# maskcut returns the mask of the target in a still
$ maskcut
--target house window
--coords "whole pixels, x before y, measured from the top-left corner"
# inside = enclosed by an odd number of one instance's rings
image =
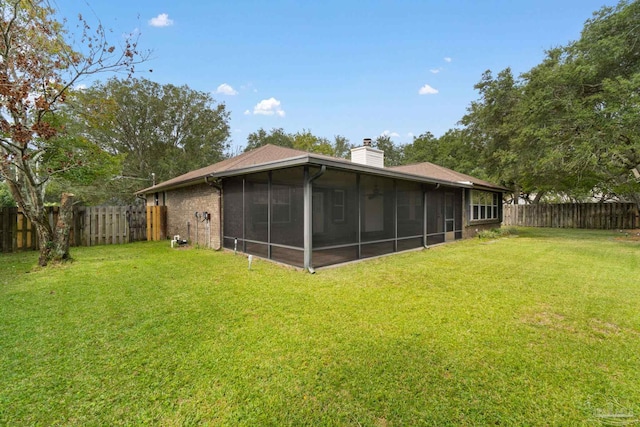
[[[418,191],[398,191],[397,196],[397,211],[398,221],[416,221],[422,219],[422,193]]]
[[[281,185],[272,185],[272,192],[271,196],[272,202],[272,223],[287,223],[291,222],[291,189],[289,186]]]
[[[267,211],[268,203],[268,185],[265,183],[252,183],[251,193],[252,197],[252,221],[255,223],[266,223],[268,220],[268,209]]]
[[[345,218],[345,190],[335,190],[333,192],[332,218],[334,222],[344,222]]]
[[[472,220],[483,220],[498,219],[499,214],[498,209],[498,194],[494,193],[476,190],[471,190],[471,208]]]

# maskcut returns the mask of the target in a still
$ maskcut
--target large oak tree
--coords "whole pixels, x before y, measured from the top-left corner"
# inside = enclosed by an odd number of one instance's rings
[[[86,137],[106,151],[122,159],[122,171],[105,184],[112,202],[128,202],[134,191],[151,185],[154,177],[158,183],[182,174],[217,162],[223,159],[229,147],[229,114],[224,103],[216,102],[209,93],[198,91],[185,86],[177,86],[170,84],[161,84],[142,78],[130,78],[125,80],[113,78],[103,83],[96,83],[78,95],[78,103],[74,109],[76,118]]]

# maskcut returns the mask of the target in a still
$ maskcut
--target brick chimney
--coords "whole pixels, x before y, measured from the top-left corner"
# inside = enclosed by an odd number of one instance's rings
[[[384,151],[371,147],[371,138],[364,138],[362,146],[351,149],[351,161],[354,163],[377,167],[382,168],[384,167]]]

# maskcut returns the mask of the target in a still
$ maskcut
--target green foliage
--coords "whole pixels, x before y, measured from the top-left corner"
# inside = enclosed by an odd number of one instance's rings
[[[288,134],[281,128],[273,128],[267,133],[262,127],[259,130],[248,135],[247,140],[247,145],[244,151],[249,151],[268,144],[290,148],[293,148],[293,140],[292,136]]]
[[[517,195],[535,193],[540,200],[545,192],[567,195],[571,198],[580,198],[589,193],[596,193],[608,197],[617,195],[640,203],[640,185],[630,172],[640,161],[640,32],[636,30],[640,21],[640,2],[622,2],[615,7],[604,7],[588,20],[578,41],[547,51],[546,59],[516,80],[508,67],[495,77],[488,70],[476,86],[481,98],[472,103],[461,122],[472,141],[471,146],[479,148],[482,165],[491,179],[512,187]]]
[[[120,173],[114,176],[110,184],[111,198],[131,202],[135,190],[152,185],[152,173],[157,183],[222,160],[229,145],[229,115],[224,104],[217,104],[209,94],[191,89],[186,86],[162,85],[146,79],[133,79],[121,80],[113,78],[104,83],[98,83],[79,94],[76,109],[78,125],[92,142],[98,144],[112,155],[122,157],[122,168]]]
[[[246,257],[204,250],[172,250],[167,242],[79,248],[74,253],[75,262],[48,271],[33,269],[35,253],[5,254],[0,263],[0,425],[462,425],[597,425],[608,415],[640,413],[639,333],[638,242],[617,239],[620,233],[561,229],[518,229],[518,238],[490,241],[475,239],[326,270],[311,275],[255,259],[249,272]]]
[[[488,178],[482,166],[481,157],[482,150],[477,147],[473,144],[474,138],[470,137],[468,129],[451,129],[439,138],[428,132],[413,138],[413,142],[404,146],[404,153],[403,162],[407,164],[426,162],[430,162],[463,173],[482,178]]]
[[[350,159],[351,151],[354,146],[348,142],[350,141],[346,137],[339,135],[334,135],[333,151],[332,156],[346,159]]]
[[[301,150],[331,156],[343,158],[349,158],[351,146],[348,139],[339,135],[335,135],[333,144],[326,138],[313,135],[310,130],[304,129],[294,134],[288,134],[282,128],[272,129],[268,132],[261,128],[247,136],[247,145],[244,150],[246,152],[268,144]]]
[[[5,182],[0,181],[0,207],[15,207],[16,205],[7,185]]]
[[[390,136],[386,135],[379,135],[372,143],[373,147],[378,149],[384,151],[384,166],[396,166],[404,164],[404,147],[395,144],[392,140]]]
[[[292,135],[293,144],[293,148],[309,152],[327,155],[333,155],[334,151],[330,142],[325,138],[320,138],[313,135],[310,131],[305,129]]]
[[[517,229],[514,227],[503,227],[499,228],[495,228],[488,230],[483,230],[479,232],[475,235],[480,239],[495,239],[509,236],[517,234]]]
[[[137,35],[121,37],[118,49],[107,40],[107,30],[101,25],[92,25],[78,13],[76,29],[78,44],[66,29],[67,20],[59,17],[51,2],[44,0],[24,1],[0,1],[0,149],[0,178],[5,181],[18,207],[35,226],[40,247],[40,265],[44,266],[57,256],[68,257],[68,215],[71,204],[63,203],[59,219],[53,227],[44,208],[46,189],[56,180],[66,180],[74,183],[87,181],[93,173],[91,163],[100,156],[100,148],[86,143],[84,138],[65,132],[68,111],[67,106],[73,87],[84,77],[111,71],[122,71],[130,75],[135,71],[135,65],[145,60],[148,55],[137,50]]]

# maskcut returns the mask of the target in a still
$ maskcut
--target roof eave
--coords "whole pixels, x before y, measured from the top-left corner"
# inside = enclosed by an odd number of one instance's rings
[[[197,177],[178,183],[174,185],[166,185],[160,184],[140,190],[133,194],[137,195],[153,193],[160,191],[163,191],[177,189],[185,187],[190,186],[200,181],[205,182],[206,177],[210,175],[206,174],[201,176]]]
[[[218,178],[235,176],[272,170],[280,168],[310,165],[326,166],[350,171],[366,173],[393,178],[403,178],[424,183],[428,183],[461,188],[472,188],[474,185],[452,181],[438,179],[381,168],[353,163],[348,161],[334,160],[309,153],[309,154],[279,161],[270,162],[252,166],[225,171],[215,172],[208,175],[213,178]]]

